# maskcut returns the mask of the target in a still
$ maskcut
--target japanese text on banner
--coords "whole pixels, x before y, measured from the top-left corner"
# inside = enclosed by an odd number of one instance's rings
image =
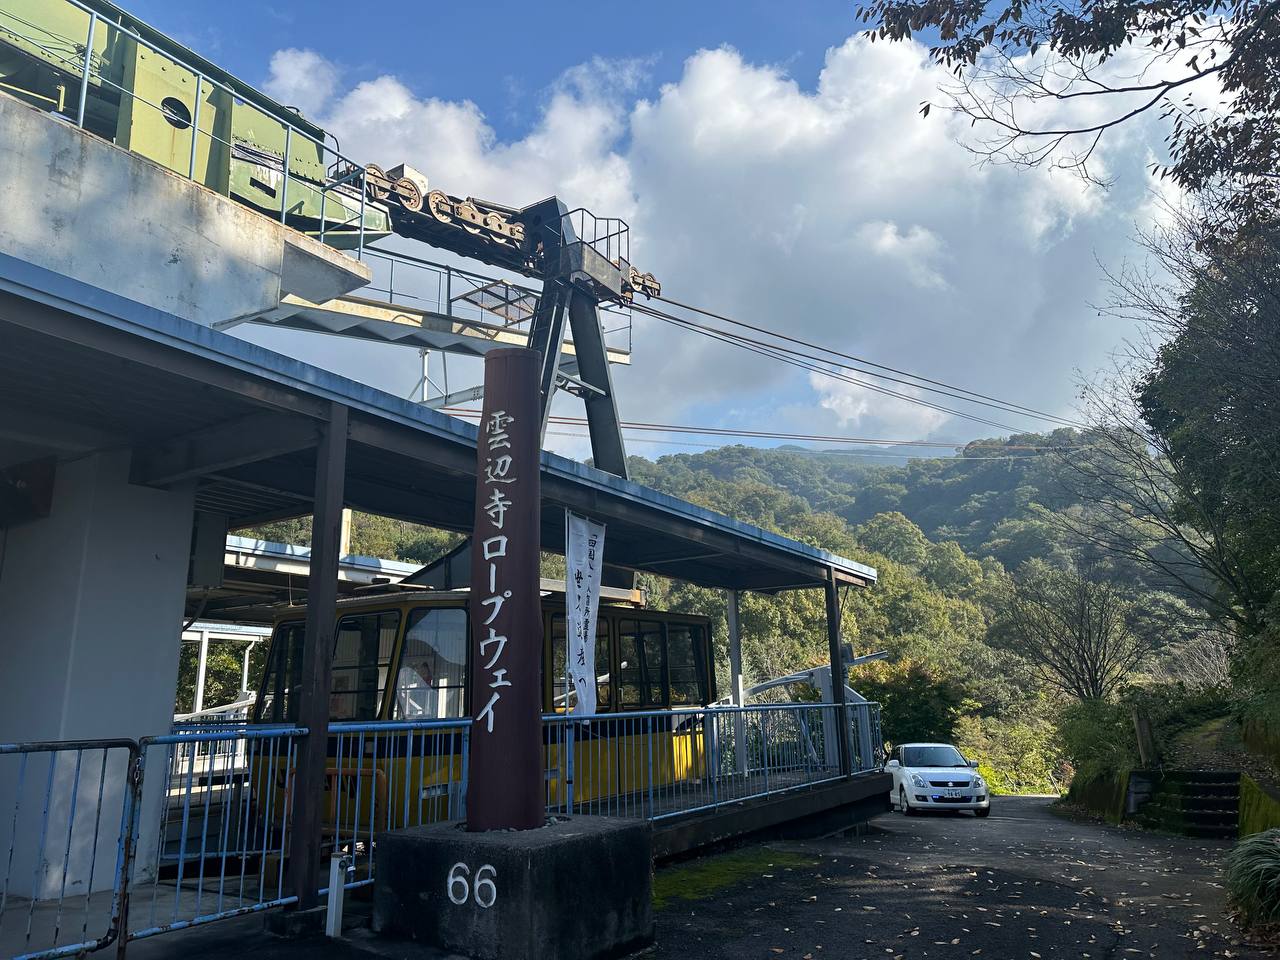
[[[566,511],[566,544],[567,670],[568,683],[576,697],[573,712],[583,715],[595,714],[597,707],[597,672],[595,653],[596,624],[602,574],[605,525]]]

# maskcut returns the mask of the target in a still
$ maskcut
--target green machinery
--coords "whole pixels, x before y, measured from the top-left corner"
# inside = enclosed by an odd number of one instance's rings
[[[598,307],[604,302],[629,307],[637,295],[660,296],[660,282],[631,265],[627,223],[569,207],[555,196],[519,208],[433,190],[426,177],[404,162],[387,170],[346,160],[323,129],[121,10],[108,0],[0,0],[0,89],[107,140],[341,249],[359,249],[392,233],[543,281],[537,297],[497,280],[477,290],[470,301],[511,325],[529,322],[529,344],[541,354],[541,413],[544,429],[555,392],[563,389],[584,399],[596,466],[625,478],[626,461]],[[560,368],[569,332],[575,348],[575,374]]]
[[[105,0],[0,0],[0,90],[61,116],[103,138],[337,247],[350,249],[389,233],[387,210],[366,200],[363,169],[342,157],[325,132],[295,110],[278,103]]]

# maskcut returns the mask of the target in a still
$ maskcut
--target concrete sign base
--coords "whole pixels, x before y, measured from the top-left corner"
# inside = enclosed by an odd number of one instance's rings
[[[542,828],[519,831],[468,832],[461,824],[436,824],[389,832],[377,836],[373,928],[379,935],[408,938],[481,960],[599,960],[626,955],[653,942],[651,828],[646,822],[597,817],[558,818]]]

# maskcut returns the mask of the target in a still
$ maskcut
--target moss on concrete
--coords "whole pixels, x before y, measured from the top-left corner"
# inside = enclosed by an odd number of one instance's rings
[[[1240,780],[1239,823],[1239,834],[1241,838],[1272,828],[1280,827],[1280,799],[1261,786],[1252,778],[1243,773]]]
[[[1268,758],[1276,767],[1280,769],[1280,722],[1258,717],[1253,717],[1245,720],[1242,726],[1243,741],[1250,751]]]
[[[1124,818],[1129,775],[1128,771],[1120,772],[1112,771],[1091,776],[1078,776],[1072,781],[1066,800],[1102,817],[1112,823],[1118,823]]]
[[[703,899],[750,879],[759,879],[788,870],[817,866],[820,861],[794,852],[773,850],[766,847],[753,847],[727,853],[699,858],[659,869],[655,874],[653,884],[653,905],[655,909],[663,909],[675,900],[693,901]]]

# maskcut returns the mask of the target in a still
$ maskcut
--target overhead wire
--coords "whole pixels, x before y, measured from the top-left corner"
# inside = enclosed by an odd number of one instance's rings
[[[1048,453],[1038,453],[1019,456],[945,456],[911,453],[899,453],[853,450],[827,451],[828,456],[847,456],[855,458],[883,458],[899,460],[906,459],[929,459],[949,464],[958,463],[1027,460],[1043,458]],[[679,446],[711,450],[724,448],[722,444],[642,437],[638,438],[632,437],[629,442],[666,446]],[[589,434],[548,430],[546,435],[585,440],[590,440]]]
[[[882,447],[907,447],[961,450],[969,445],[965,442],[853,437],[830,435],[793,433],[780,431],[761,431],[687,425],[624,421],[619,424],[624,431],[635,431],[692,435],[786,440],[801,442],[852,444]],[[1053,445],[1019,444],[1001,444],[992,449],[1034,452],[1050,452],[1061,448]],[[587,418],[553,415],[547,418],[550,424],[566,426],[587,426]],[[458,417],[477,418],[483,413],[479,410],[455,406],[445,406],[437,409]],[[681,441],[644,439],[636,438],[639,442],[676,443]],[[867,451],[848,451],[855,455],[863,455]],[[561,433],[554,435],[576,436],[580,434]],[[708,448],[722,445],[710,444]]]
[[[1021,417],[1029,417],[1085,430],[1082,424],[1038,409],[882,364],[666,297],[658,296],[653,299],[814,351],[807,352],[694,321],[638,302],[630,305],[632,310],[669,324],[797,368],[915,405],[1015,434],[1025,432],[1023,428],[905,393],[840,372],[851,371],[908,388],[927,392]],[[819,437],[763,431],[736,431],[729,433],[706,429],[707,433],[766,439],[791,439],[812,442],[826,442],[944,446],[959,448],[964,444],[944,442],[869,440],[863,438]],[[695,428],[674,428],[669,425],[645,424],[622,424],[629,429],[690,433],[703,432]],[[864,367],[873,367],[899,376],[878,373]],[[831,358],[838,357],[854,363],[846,363]]]
[[[1075,422],[1045,411],[1001,399],[994,396],[883,364],[829,347],[752,324],[700,307],[659,295],[652,298],[676,307],[777,339],[892,374],[899,377],[888,376],[845,364],[838,364],[825,358],[813,358],[875,377],[925,390],[936,388],[932,392],[940,392],[945,395],[985,405],[1071,426],[1082,426]],[[633,304],[633,308],[640,307],[642,313],[651,310],[647,305]],[[787,350],[776,344],[770,344],[774,349]],[[688,324],[693,325],[693,321],[684,320]],[[961,393],[968,397],[955,397]],[[898,377],[911,378],[904,381]]]
[[[896,391],[828,369],[819,365],[822,361],[814,359],[809,362],[785,356],[769,345],[756,343],[724,331],[719,331],[649,308],[636,305],[633,309],[660,319],[775,360],[837,380],[863,387],[874,392],[1002,430],[1014,433],[1025,432],[1019,427],[992,420]]]
[[[832,370],[822,364],[850,369],[873,376],[882,376],[820,357],[812,356],[774,344],[770,344],[727,331],[720,330],[641,305],[632,307],[641,313],[688,330],[833,379],[857,385],[869,390],[927,408],[1014,433],[1025,432],[1024,428],[993,420],[894,390]],[[1048,420],[1052,415],[1029,414],[1013,407],[1002,407],[997,404],[948,393],[934,388],[932,391],[966,402],[994,408],[1005,413]],[[1052,418],[1052,422],[1062,426],[1082,426],[1063,418]],[[931,389],[909,383],[905,385],[921,389]]]

